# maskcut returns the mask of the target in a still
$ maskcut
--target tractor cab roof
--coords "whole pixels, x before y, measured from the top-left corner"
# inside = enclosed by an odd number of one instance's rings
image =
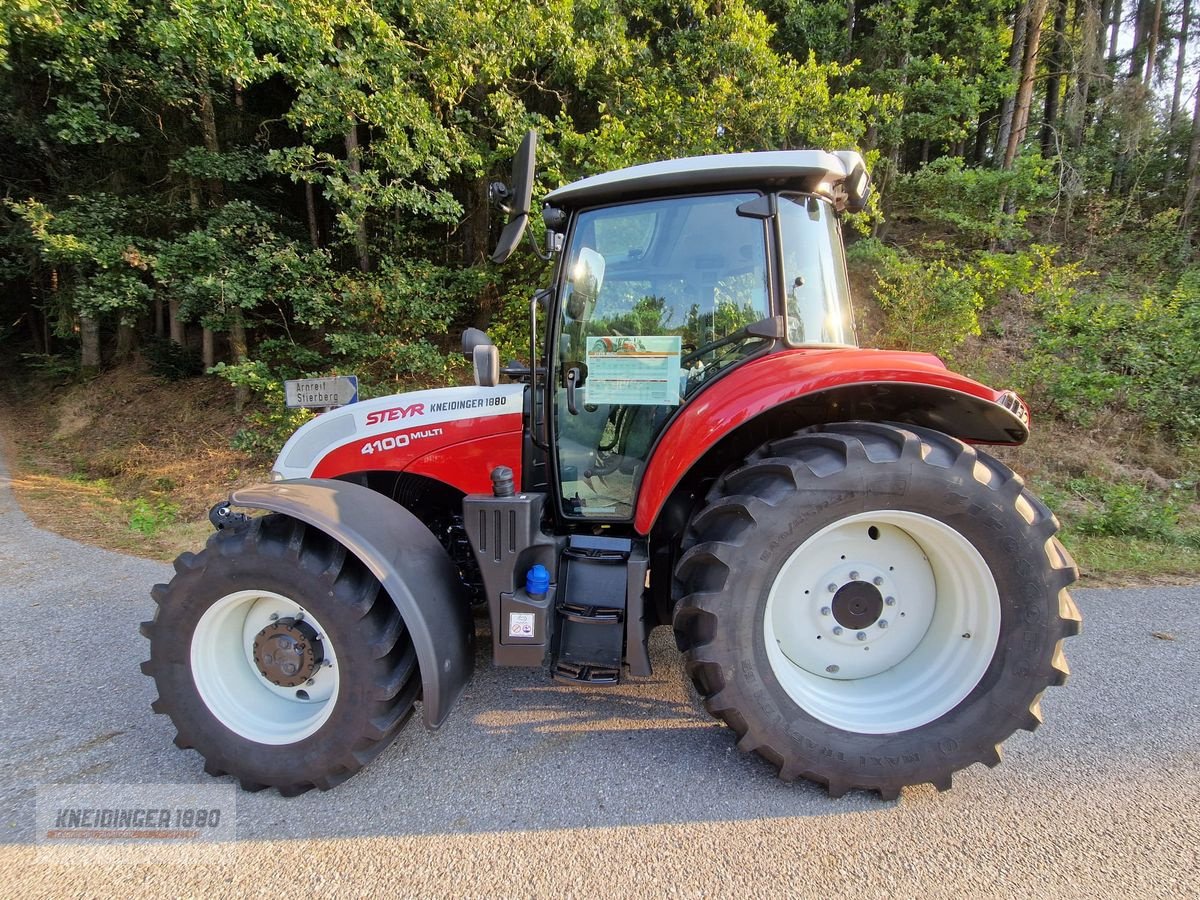
[[[849,205],[853,210],[860,195],[865,201],[867,178],[862,157],[855,151],[790,150],[724,154],[670,160],[639,165],[585,178],[552,191],[545,199],[547,205],[564,209],[605,204],[639,198],[730,188],[787,189],[824,196],[841,206],[849,194]]]

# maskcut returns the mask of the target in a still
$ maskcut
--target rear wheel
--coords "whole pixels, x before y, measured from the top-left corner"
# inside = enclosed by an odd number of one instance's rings
[[[999,763],[999,744],[1018,728],[1033,729],[1040,723],[1038,700],[1045,687],[1064,683],[1067,672],[1060,641],[1079,630],[1079,615],[1066,590],[1078,574],[1068,554],[1054,538],[1058,522],[1011,471],[990,457],[936,431],[863,423],[839,423],[768,444],[718,481],[689,528],[676,576],[681,594],[673,624],[691,676],[711,712],[738,732],[740,747],[769,759],[787,780],[803,777],[825,784],[834,797],[851,788],[873,789],[890,799],[905,785],[929,782],[946,790],[954,772],[976,762]]]
[[[334,786],[354,774],[386,747],[412,712],[420,682],[413,645],[390,599],[360,562],[330,537],[287,517],[273,515],[252,520],[246,528],[217,532],[200,555],[184,554],[176,560],[176,576],[169,585],[155,586],[156,616],[141,629],[151,642],[151,657],[141,668],[154,679],[160,693],[152,708],[169,716],[177,728],[176,744],[199,751],[211,775],[233,774],[248,791],[274,786],[287,795]]]

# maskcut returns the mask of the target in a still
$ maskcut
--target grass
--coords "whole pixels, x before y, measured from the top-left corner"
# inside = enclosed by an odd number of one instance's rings
[[[268,479],[266,466],[229,446],[237,426],[227,385],[206,377],[171,383],[133,367],[107,372],[87,384],[68,387],[35,384],[11,393],[7,405],[0,403],[0,436],[8,441],[3,452],[13,471],[13,487],[19,503],[34,524],[75,540],[152,559],[171,560],[181,552],[200,549],[212,530],[207,518],[208,508],[235,488]],[[21,398],[38,397],[36,404]]]
[[[12,486],[24,511],[37,526],[78,541],[147,558],[169,561],[184,550],[201,548],[212,529],[206,520],[179,520],[177,506],[161,499],[122,499],[106,479],[88,480],[77,475],[65,476],[29,471],[22,466],[13,477]]]
[[[1075,557],[1082,574],[1081,587],[1119,587],[1153,583],[1194,583],[1200,579],[1200,548],[1177,543],[1169,543],[1149,539],[1109,536],[1080,535],[1066,529],[1060,537]]]

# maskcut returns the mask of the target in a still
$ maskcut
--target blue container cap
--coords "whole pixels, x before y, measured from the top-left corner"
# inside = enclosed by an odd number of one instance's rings
[[[542,564],[536,564],[528,570],[526,578],[526,591],[529,595],[533,596],[545,594],[548,590],[550,582],[550,578],[548,570]]]

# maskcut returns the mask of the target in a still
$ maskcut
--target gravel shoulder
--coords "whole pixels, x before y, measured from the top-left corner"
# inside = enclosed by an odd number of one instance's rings
[[[1200,623],[1200,586],[1077,592],[1085,632],[1066,646],[1074,676],[1066,688],[1050,690],[1042,703],[1047,723],[1035,734],[1018,733],[1007,743],[1004,766],[961,772],[947,795],[916,787],[891,804],[859,792],[831,802],[817,786],[782,784],[765,765],[734,750],[730,734],[695,706],[665,630],[654,635],[654,677],[611,689],[580,691],[552,685],[540,671],[493,669],[485,658],[448,724],[431,735],[414,722],[371,767],[335,791],[286,800],[269,793],[237,795],[237,837],[215,866],[188,866],[182,848],[165,848],[154,865],[78,867],[39,862],[32,824],[36,786],[59,783],[209,783],[198,756],[173,747],[171,723],[149,711],[154,685],[137,670],[147,651],[136,625],[152,613],[149,585],[170,578],[170,566],[85,546],[34,528],[17,507],[0,459],[0,613],[10,665],[0,668],[0,878],[14,896],[270,894],[317,891],[340,895],[449,896],[1029,896],[1082,897],[1200,896]]]

